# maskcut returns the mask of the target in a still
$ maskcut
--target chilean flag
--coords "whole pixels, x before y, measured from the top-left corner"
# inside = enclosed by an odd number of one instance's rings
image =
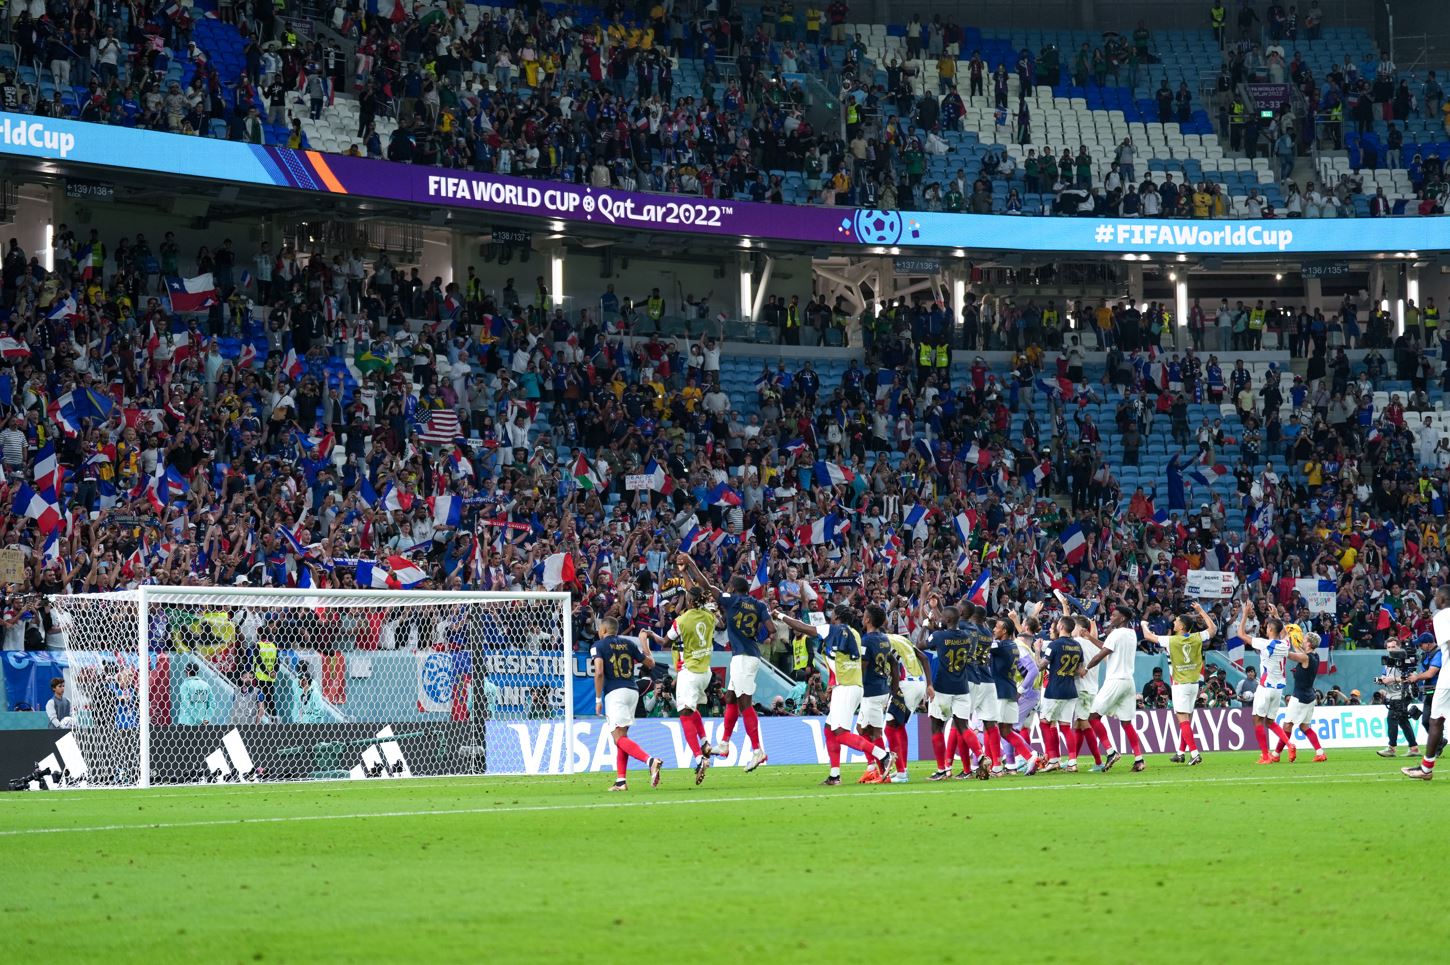
[[[842,520],[833,513],[797,528],[796,533],[798,542],[813,545],[832,542],[844,536],[851,526],[849,520]]]
[[[1074,523],[1062,532],[1060,536],[1060,541],[1065,551],[1065,562],[1069,565],[1075,565],[1083,559],[1086,553],[1087,545],[1084,533],[1080,524]]]
[[[299,379],[303,371],[303,367],[295,349],[289,349],[282,363],[282,370],[284,374],[293,380]]]
[[[219,294],[211,272],[189,278],[167,276],[165,282],[172,312],[199,312],[219,303]]]
[[[390,556],[385,561],[389,572],[387,582],[390,587],[408,589],[420,584],[427,576],[426,572],[405,557],[399,556]]]
[[[967,594],[967,599],[971,604],[986,607],[990,590],[990,570],[984,568],[972,585]]]
[[[12,512],[16,515],[35,519],[42,534],[48,534],[62,524],[63,518],[55,503],[53,491],[37,492],[21,481],[17,487],[12,503]]]
[[[571,554],[567,553],[552,554],[535,567],[535,575],[540,581],[546,590],[551,590],[561,585],[573,583],[575,579],[575,569]]]
[[[38,489],[44,491],[48,489],[60,493],[65,471],[59,464],[53,442],[48,442],[37,451],[34,467],[34,480]]]
[[[434,526],[457,528],[461,525],[462,498],[449,493],[431,498]]]
[[[644,468],[643,474],[646,478],[648,485],[648,489],[666,495],[672,493],[674,487],[671,478],[655,460],[651,459]]]
[[[758,600],[764,600],[769,586],[769,577],[767,561],[763,556],[752,578],[748,594]]]
[[[817,461],[814,465],[814,475],[818,485],[825,487],[852,483],[856,475],[850,470],[831,462]]]

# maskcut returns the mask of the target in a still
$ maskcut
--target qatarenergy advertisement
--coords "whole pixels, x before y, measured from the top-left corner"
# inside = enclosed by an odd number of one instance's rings
[[[1450,217],[1236,221],[1022,217],[779,205],[626,191],[413,165],[0,112],[0,155],[52,160],[79,171],[95,166],[410,203],[432,208],[476,209],[580,223],[660,231],[821,245],[1043,252],[1285,256],[1450,250]]]

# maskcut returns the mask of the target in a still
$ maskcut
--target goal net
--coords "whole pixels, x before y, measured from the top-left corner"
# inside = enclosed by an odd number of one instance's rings
[[[64,633],[66,694],[72,702],[71,727],[37,771],[45,787],[400,778],[420,776],[526,773],[521,733],[549,720],[559,734],[573,734],[573,662],[569,594],[284,589],[162,586],[115,593],[50,597],[54,625]],[[556,772],[571,772],[573,754],[562,754]]]

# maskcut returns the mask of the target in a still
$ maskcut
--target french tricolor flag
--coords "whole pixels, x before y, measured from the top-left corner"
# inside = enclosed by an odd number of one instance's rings
[[[415,497],[411,494],[399,491],[395,486],[390,483],[385,490],[382,497],[383,508],[388,511],[401,511],[406,512],[412,509]]]
[[[954,531],[963,544],[969,542],[976,520],[976,515],[972,510],[967,510],[956,515],[952,521]]]
[[[27,358],[32,354],[26,344],[8,335],[0,337],[0,357],[9,360],[17,360]]]
[[[280,524],[277,528],[277,534],[289,548],[294,555],[299,556],[306,556],[306,549],[301,545],[295,533],[288,527]]]
[[[817,461],[814,465],[814,474],[817,484],[823,487],[848,484],[854,481],[855,475],[851,470],[831,462]]]
[[[551,590],[561,585],[569,584],[574,582],[576,573],[572,557],[568,552],[551,555],[535,567],[535,574],[546,590]]]
[[[282,371],[290,380],[295,380],[301,377],[303,371],[303,367],[302,363],[294,349],[289,349],[282,363]]]
[[[802,526],[796,530],[797,542],[814,545],[832,542],[844,536],[850,529],[850,521],[841,519],[833,513]]]
[[[769,584],[769,575],[767,561],[763,556],[751,580],[749,591],[749,595],[759,600],[765,599]]]
[[[689,531],[683,536],[680,546],[680,552],[690,553],[700,544],[706,541],[710,534],[710,530],[703,530],[697,525],[691,527]]]
[[[925,521],[928,511],[924,505],[918,503],[914,505],[906,511],[903,520],[903,528],[914,530]]]
[[[460,475],[475,476],[474,469],[471,462],[465,455],[460,447],[455,446],[450,458],[451,467],[454,475]]]
[[[1060,540],[1065,552],[1064,561],[1069,565],[1075,565],[1084,558],[1087,548],[1087,544],[1084,532],[1080,524],[1074,523],[1061,533]]]
[[[1050,461],[1045,460],[1033,468],[1026,478],[1026,482],[1029,489],[1035,490],[1039,488],[1051,474],[1052,469]]]
[[[970,572],[972,561],[971,554],[963,550],[958,555],[956,562],[956,567],[959,572],[965,576]]]
[[[433,520],[435,527],[441,527],[457,528],[461,525],[462,507],[462,498],[449,492],[432,498]]]
[[[1245,641],[1241,638],[1237,636],[1231,636],[1226,643],[1226,654],[1236,667],[1242,668],[1244,664],[1245,648]]]
[[[359,588],[373,588],[378,589],[389,588],[389,576],[385,567],[375,561],[361,560],[356,564],[355,581]]]
[[[64,469],[59,465],[54,443],[48,442],[36,452],[34,468],[34,480],[38,489],[42,491],[51,490],[57,493],[61,492],[64,475]]]
[[[722,483],[709,490],[706,494],[706,504],[711,506],[730,507],[741,506],[742,500],[740,493],[726,484]]]
[[[986,607],[990,591],[990,570],[984,568],[973,583],[967,594],[967,599],[971,604]]]
[[[980,447],[974,442],[966,446],[961,452],[960,460],[969,465],[974,465],[980,468],[984,468],[990,464],[992,456],[989,450]]]
[[[387,568],[389,572],[388,579],[388,585],[397,588],[409,589],[416,586],[424,580],[427,576],[426,572],[404,556],[391,556],[386,559]]]
[[[646,477],[648,489],[666,495],[670,494],[673,490],[673,483],[670,477],[656,460],[651,459],[646,465],[642,474]]]
[[[23,482],[18,485],[12,503],[12,512],[16,515],[35,519],[41,532],[46,535],[62,524],[63,518],[55,504],[54,493],[50,491],[37,492]]]

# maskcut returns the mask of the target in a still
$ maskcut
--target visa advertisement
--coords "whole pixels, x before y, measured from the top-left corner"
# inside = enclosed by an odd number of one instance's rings
[[[95,166],[410,203],[432,208],[474,209],[569,222],[733,238],[771,240],[816,245],[1043,252],[1229,255],[1260,254],[1273,256],[1450,250],[1450,217],[1241,221],[1064,218],[877,210],[797,205],[782,217],[781,205],[639,192],[394,163],[388,161],[0,112],[0,156],[39,158],[78,168]]]

